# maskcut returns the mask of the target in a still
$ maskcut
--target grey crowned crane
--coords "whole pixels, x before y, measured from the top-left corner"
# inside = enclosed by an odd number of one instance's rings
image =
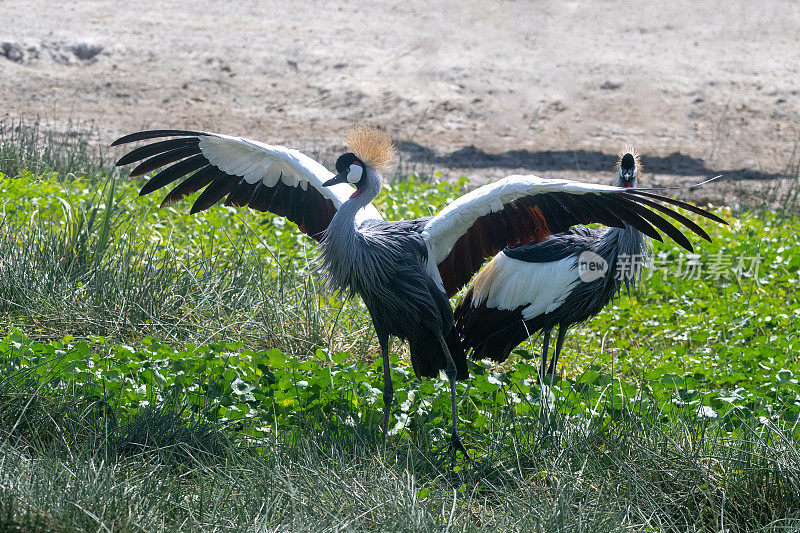
[[[160,130],[139,132],[119,138],[113,145],[166,138],[134,149],[118,161],[117,165],[140,163],[130,172],[133,177],[167,166],[146,183],[139,194],[147,194],[182,179],[163,200],[166,205],[204,188],[192,207],[192,214],[223,200],[228,206],[244,206],[285,216],[321,245],[321,264],[330,286],[346,296],[360,295],[371,316],[383,357],[384,387],[383,431],[386,435],[393,396],[388,351],[390,335],[409,341],[412,366],[417,377],[436,377],[442,369],[449,380],[452,403],[452,447],[466,453],[457,431],[456,381],[469,378],[466,356],[456,330],[449,299],[470,280],[486,259],[508,246],[537,241],[575,225],[596,222],[622,227],[627,223],[652,237],[660,239],[657,227],[686,246],[688,240],[652,208],[681,222],[697,234],[706,235],[698,227],[658,201],[684,206],[680,202],[645,191],[526,176],[511,176],[475,190],[459,198],[433,217],[404,221],[385,221],[370,203],[381,192],[381,171],[393,156],[392,140],[378,129],[356,126],[346,134],[349,151],[337,158],[334,174],[301,152],[242,138],[198,131]]]
[[[506,248],[492,259],[477,275],[454,312],[465,349],[476,359],[486,358],[499,362],[505,361],[513,349],[530,336],[543,331],[543,345],[540,370],[540,377],[554,373],[566,333],[571,326],[597,315],[621,289],[623,283],[631,287],[638,281],[642,264],[648,255],[648,245],[641,227],[623,221],[621,226],[600,230],[577,226],[534,243]],[[633,148],[625,147],[620,153],[615,169],[618,187],[636,192],[642,170],[639,156]],[[710,242],[710,237],[688,218],[674,217],[694,232]],[[551,332],[557,325],[558,331],[554,353],[548,367],[548,348]],[[720,223],[726,223],[717,217],[696,207],[686,204],[681,206]],[[671,236],[686,249],[692,250],[691,244],[681,234],[673,232]],[[649,207],[657,207],[645,201]]]

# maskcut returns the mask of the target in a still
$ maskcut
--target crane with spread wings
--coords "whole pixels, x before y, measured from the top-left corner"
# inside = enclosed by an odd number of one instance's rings
[[[487,259],[507,247],[540,241],[578,224],[598,223],[623,228],[628,225],[655,239],[661,240],[659,230],[686,248],[692,248],[687,238],[664,217],[672,218],[705,239],[709,236],[665,203],[678,206],[722,223],[718,217],[702,209],[643,189],[604,186],[559,179],[545,179],[530,175],[512,175],[466,193],[432,217],[401,221],[385,221],[371,204],[382,188],[382,172],[394,156],[391,138],[379,129],[357,125],[346,132],[348,151],[336,159],[335,175],[313,159],[295,150],[242,138],[200,131],[166,130],[143,131],[119,138],[113,145],[160,139],[130,151],[117,162],[118,166],[137,163],[130,176],[141,175],[166,166],[146,183],[139,194],[147,194],[182,179],[165,197],[164,206],[202,189],[190,212],[205,210],[221,200],[228,206],[244,206],[285,216],[321,245],[321,265],[331,287],[347,296],[360,295],[370,313],[383,357],[384,389],[383,435],[387,433],[393,395],[388,352],[390,335],[409,342],[412,367],[417,377],[435,377],[443,369],[450,383],[452,406],[451,446],[467,455],[457,431],[456,381],[469,378],[465,352],[455,326],[449,299],[466,285]]]

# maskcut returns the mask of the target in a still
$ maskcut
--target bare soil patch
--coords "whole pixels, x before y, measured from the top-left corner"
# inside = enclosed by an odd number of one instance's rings
[[[0,118],[43,118],[57,125],[69,119],[94,123],[106,143],[118,135],[145,127],[203,128],[293,146],[329,157],[342,149],[342,129],[352,121],[366,120],[382,124],[398,138],[404,170],[440,171],[446,179],[466,175],[479,182],[521,172],[607,182],[615,153],[623,141],[636,145],[643,154],[650,184],[689,183],[722,172],[729,181],[702,190],[693,197],[731,203],[760,197],[790,165],[800,131],[800,49],[797,43],[800,7],[790,0],[755,3],[746,0],[639,4],[617,0],[591,3],[463,0],[442,2],[266,1],[121,2],[97,0],[58,3],[47,0],[0,0]]]

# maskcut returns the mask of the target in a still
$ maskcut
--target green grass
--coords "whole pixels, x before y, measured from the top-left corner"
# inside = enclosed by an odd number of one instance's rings
[[[381,371],[369,318],[360,301],[343,302],[326,294],[313,274],[314,244],[281,218],[221,207],[189,218],[188,203],[157,210],[158,197],[137,198],[140,181],[115,180],[77,144],[63,143],[62,167],[37,158],[34,137],[2,132],[0,251],[0,503],[0,530],[39,531],[463,530],[542,531],[788,531],[800,528],[800,400],[798,351],[800,259],[795,255],[800,220],[780,215],[720,212],[733,223],[729,229],[704,222],[715,242],[695,242],[702,266],[723,262],[718,278],[702,270],[696,278],[676,274],[675,266],[693,259],[670,243],[656,245],[660,266],[633,294],[624,296],[567,338],[559,379],[545,386],[537,381],[534,342],[521,346],[508,365],[471,364],[472,380],[459,385],[461,431],[475,464],[452,459],[446,447],[449,400],[445,379],[415,380],[399,342],[391,348],[396,393],[391,435],[384,445],[380,437]],[[376,203],[389,218],[414,217],[439,209],[466,184],[393,183]],[[759,272],[733,271],[739,257],[759,257]]]
[[[62,176],[81,176],[113,173],[113,167],[102,147],[98,148],[99,135],[93,127],[82,123],[77,123],[70,119],[57,129],[43,125],[39,119],[32,122],[23,120],[16,121],[5,119],[0,121],[0,174],[10,177],[16,177],[27,172],[39,175],[54,172]]]
[[[529,432],[517,433],[512,423],[487,429],[488,453],[475,467],[453,469],[447,454],[432,451],[423,429],[415,430],[410,439],[393,439],[383,448],[375,424],[350,426],[322,420],[312,427],[301,425],[248,445],[228,443],[198,424],[181,420],[179,407],[145,408],[114,430],[111,423],[90,425],[87,413],[98,412],[96,422],[111,416],[94,402],[65,394],[56,402],[32,405],[24,394],[15,403],[25,402],[32,415],[48,419],[56,412],[64,423],[47,427],[45,422],[27,430],[27,436],[11,435],[0,449],[0,484],[17,510],[13,519],[21,522],[32,509],[39,520],[70,530],[202,530],[303,529],[397,530],[610,531],[630,530],[787,531],[798,527],[798,450],[782,431],[773,429],[743,432],[738,438],[704,421],[678,416],[665,423],[657,416],[624,414],[611,422],[548,428],[559,413],[537,420]],[[160,431],[143,438],[143,427]],[[13,402],[3,395],[3,412]]]

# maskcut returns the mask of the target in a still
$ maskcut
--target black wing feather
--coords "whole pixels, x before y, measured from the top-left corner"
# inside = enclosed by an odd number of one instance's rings
[[[590,208],[595,215],[594,220],[609,226],[624,227],[623,221],[610,209],[603,205],[603,200],[598,197],[594,194],[586,194],[580,197],[576,197],[566,194],[559,194],[557,197],[565,206],[568,211],[580,212],[584,207]],[[586,220],[586,216],[581,216],[581,223],[590,223],[582,221]]]
[[[610,227],[624,228],[624,222],[610,209],[604,205],[603,201],[595,194],[587,194],[582,198],[597,216],[597,221],[600,223]]]
[[[214,166],[210,165],[199,170],[177,186],[166,196],[162,202],[161,207],[168,206],[193,193],[201,189],[215,180],[228,175],[225,172]]]
[[[625,193],[641,196],[646,196],[663,202],[672,204],[705,217],[709,219],[723,224],[728,225],[726,221],[714,214],[701,208],[685,202],[668,197],[634,189],[629,190]]]
[[[248,206],[255,210],[272,212],[285,217],[298,225],[301,230],[318,240],[337,211],[335,204],[320,191],[309,185],[304,189],[299,185],[291,186],[284,183],[281,176],[273,186],[266,186],[261,180],[249,185],[242,177],[229,174],[212,164],[200,148],[200,137],[217,135],[199,131],[163,129],[139,132],[122,137],[114,142],[113,146],[144,140],[166,137],[178,137],[151,143],[133,150],[118,160],[117,166],[143,161],[133,171],[133,175],[139,175],[169,165],[148,181],[142,189],[140,195],[147,194],[185,177],[163,200],[162,207],[169,205],[194,192],[204,189],[193,205],[190,212],[195,213],[206,209],[226,196],[225,205],[234,206]]]
[[[142,131],[123,136],[114,141],[110,146],[116,146],[128,143],[155,138],[164,137],[174,137],[178,136],[183,137],[194,137],[211,134],[207,132],[187,130],[170,130],[165,129],[161,130],[150,130]]]
[[[654,227],[637,213],[633,207],[636,202],[627,202],[613,195],[606,195],[604,198],[608,203],[615,204],[617,208],[617,212],[625,215],[623,220],[646,235],[656,240],[664,242],[662,237]]]
[[[579,224],[589,224],[598,221],[598,217],[604,215],[606,211],[597,210],[591,202],[585,200],[591,193],[584,194],[578,197],[564,193],[557,193],[563,201],[570,204],[567,210],[571,213],[573,220],[572,225]]]
[[[248,204],[250,208],[263,212],[268,212],[271,201],[276,189],[275,187],[267,187],[260,181]]]
[[[150,157],[179,148],[190,146],[197,146],[199,143],[199,138],[195,137],[193,138],[184,138],[161,141],[146,145],[133,150],[119,159],[116,163],[116,166],[123,166]],[[199,154],[199,147],[197,151]]]
[[[140,196],[154,191],[203,167],[208,166],[209,162],[202,154],[198,154],[175,164],[161,171],[144,185],[139,194]]]
[[[690,219],[679,213],[653,201],[643,198],[637,198],[637,201],[642,204],[650,207],[668,215],[676,220],[696,234],[709,242],[712,242],[711,237],[698,225]]]
[[[130,177],[135,177],[149,172],[192,155],[199,153],[199,148],[192,146],[177,148],[152,157],[146,160],[133,169],[130,174]]]
[[[651,211],[645,207],[637,203],[632,203],[629,207],[641,216],[650,222],[674,240],[681,246],[691,252],[694,251],[693,246],[685,235],[659,215]]]
[[[260,181],[253,183],[249,183],[243,178],[239,180],[239,181],[226,199],[224,205],[236,207],[240,207],[248,205],[252,197],[257,185]]]
[[[566,230],[570,227],[575,224],[574,219],[574,215],[557,200],[558,193],[555,193],[547,195],[536,203],[544,215],[549,229],[554,233],[560,233]]]
[[[208,185],[197,199],[190,210],[190,214],[194,214],[210,207],[216,203],[222,198],[233,190],[238,181],[237,177],[224,173],[222,177],[217,179]]]

